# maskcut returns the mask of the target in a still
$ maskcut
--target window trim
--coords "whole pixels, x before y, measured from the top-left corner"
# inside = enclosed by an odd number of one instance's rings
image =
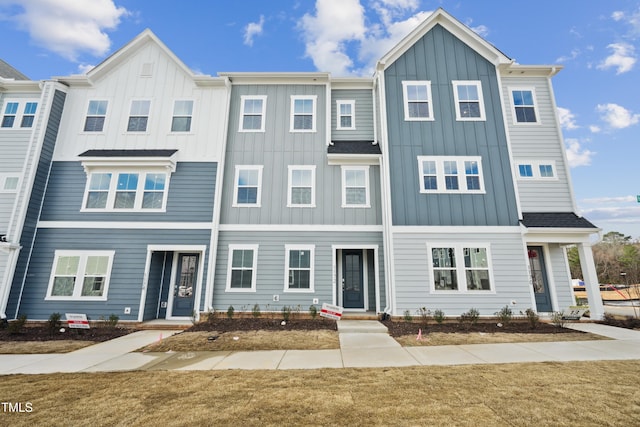
[[[418,166],[418,175],[420,194],[486,194],[484,182],[484,177],[482,165],[482,156],[417,156]],[[446,161],[456,161],[458,172],[456,176],[463,179],[458,179],[459,189],[446,189],[444,163]],[[424,189],[424,178],[423,161],[436,161],[436,169],[437,189]],[[472,161],[477,162],[478,168],[478,173],[480,189],[468,189],[465,170],[465,162]]]
[[[533,180],[549,181],[553,181],[558,180],[558,176],[557,171],[556,164],[555,160],[522,160],[516,162],[516,172],[518,180],[528,181]],[[552,166],[553,176],[542,176],[540,169],[541,166]],[[532,170],[532,176],[522,176],[520,172],[520,166],[530,166]]]
[[[258,253],[259,245],[257,244],[246,245],[242,244],[228,244],[228,251],[227,274],[225,292],[234,293],[239,293],[256,292],[257,266]],[[233,252],[236,250],[252,250],[253,254],[252,267],[251,266],[252,273],[251,288],[231,288],[231,281],[233,266]]]
[[[355,100],[336,100],[336,130],[356,130],[356,126],[355,121],[356,117],[355,112]],[[347,116],[351,117],[351,127],[343,127],[341,123],[341,117],[348,115],[342,115],[340,111],[342,105],[349,105],[351,108],[351,113]]]
[[[285,252],[284,287],[283,292],[288,293],[314,293],[315,291],[314,285],[315,265],[315,245],[285,244]],[[310,252],[309,281],[309,289],[303,288],[302,289],[296,288],[289,288],[290,254],[292,250],[302,250]]]
[[[0,194],[12,194],[16,193],[20,190],[21,182],[21,175],[18,173],[0,173]],[[7,182],[11,179],[16,179],[16,189],[6,188]]]
[[[153,103],[151,99],[147,98],[138,98],[134,99],[130,99],[129,108],[126,118],[125,123],[125,132],[129,134],[144,134],[149,132],[150,122],[151,122],[152,106]],[[144,130],[129,130],[129,122],[132,117],[147,117],[147,122]],[[146,101],[150,104],[146,116],[142,115],[132,115],[133,102],[143,102]]]
[[[370,191],[370,180],[369,176],[370,174],[368,165],[341,165],[341,208],[371,208]],[[347,204],[346,197],[346,192],[347,188],[346,183],[346,171],[349,170],[364,171],[365,183],[365,204]]]
[[[0,130],[4,129],[9,130],[32,130],[36,124],[36,120],[40,106],[39,99],[37,98],[5,98],[0,107]],[[16,114],[6,114],[6,111],[8,104],[17,104],[16,110]],[[33,116],[33,120],[31,126],[21,126],[25,116]],[[26,108],[28,104],[36,104],[36,110],[34,114],[26,114]],[[13,116],[14,118],[11,126],[1,126],[6,116]]]
[[[82,203],[81,212],[106,212],[129,213],[153,213],[166,212],[167,202],[171,175],[166,168],[152,168],[146,167],[137,168],[115,167],[94,167],[87,171],[87,178]],[[118,175],[127,173],[132,174],[138,174],[138,183],[135,192],[134,208],[114,208],[117,186]],[[146,176],[149,174],[159,174],[165,176],[165,184],[163,192],[163,200],[161,208],[142,208],[145,190]],[[107,200],[105,208],[88,208],[87,205],[90,189],[92,176],[95,174],[107,174],[111,174],[109,186],[107,193]]]
[[[195,101],[192,99],[174,99],[171,120],[169,124],[169,130],[171,134],[188,134],[193,132],[193,124],[195,105]],[[176,115],[176,102],[191,102],[191,113],[189,116],[183,115]],[[186,118],[186,117],[190,118],[189,126],[189,130],[173,130],[173,122],[175,118]]]
[[[512,117],[512,121],[513,125],[520,126],[534,126],[542,124],[539,112],[537,99],[535,87],[531,86],[512,86],[508,88],[509,98],[511,109]],[[517,120],[516,107],[513,96],[513,91],[530,91],[532,95],[534,113],[536,117],[536,122],[520,122]]]
[[[288,165],[287,203],[287,207],[294,208],[292,207],[312,208],[316,207],[316,165]],[[292,185],[293,171],[296,170],[311,171],[311,202],[308,204],[294,204],[292,201],[292,191],[293,187]]]
[[[263,165],[235,165],[234,185],[232,207],[261,207],[262,180],[263,170]],[[238,195],[238,184],[239,174],[241,170],[258,170],[258,179],[257,188],[256,203],[238,203],[237,199]]]
[[[317,111],[317,95],[291,95],[290,110],[290,133],[316,133]],[[311,129],[294,129],[295,115],[295,102],[298,100],[312,100],[312,125]]]
[[[402,81],[403,96],[404,118],[405,121],[435,121],[433,110],[433,96],[431,86],[431,81],[427,80],[414,80],[410,81]],[[427,97],[426,101],[421,102],[427,102],[428,110],[428,117],[411,117],[409,113],[409,106],[408,93],[407,91],[409,86],[426,86],[427,90]]]
[[[55,250],[54,257],[50,272],[50,276],[45,300],[52,301],[104,301],[108,300],[108,293],[113,264],[113,260],[115,255],[115,251],[97,250]],[[102,296],[98,297],[94,296],[81,296],[82,288],[85,277],[86,267],[87,261],[89,256],[108,256],[108,261],[107,270],[105,274],[105,279]],[[56,268],[59,258],[64,257],[69,257],[77,255],[80,259],[76,273],[73,292],[71,296],[52,296],[52,292],[56,274]]]
[[[86,134],[93,134],[93,135],[97,134],[104,133],[107,126],[108,115],[109,111],[110,100],[102,98],[100,99],[88,99],[86,104],[84,120],[81,125],[81,129],[80,132]],[[104,117],[103,125],[101,131],[96,131],[86,130],[86,122],[89,117]],[[97,102],[106,102],[105,115],[89,115],[89,111],[90,105],[92,101]]]
[[[488,295],[496,293],[496,286],[492,261],[491,244],[487,243],[469,242],[460,242],[456,243],[446,242],[426,242],[427,254],[427,265],[429,277],[429,293],[459,295],[459,294]],[[439,290],[435,288],[435,277],[432,252],[436,248],[450,248],[454,249],[456,264],[455,270],[458,280],[458,290],[443,289]],[[489,290],[475,289],[469,289],[466,276],[466,272],[469,268],[466,267],[464,261],[464,249],[485,249],[487,258],[487,267],[490,287]]]
[[[484,104],[484,100],[482,88],[482,84],[480,80],[453,80],[452,82],[455,105],[456,119],[458,121],[486,121],[485,108]],[[460,109],[460,103],[458,89],[461,86],[475,86],[478,92],[478,98],[480,117],[462,117]]]
[[[240,112],[238,130],[238,132],[247,133],[265,132],[266,116],[267,95],[241,95]],[[261,118],[261,127],[258,129],[246,129],[243,127],[245,114],[244,112],[245,106],[245,102],[248,100],[262,100],[262,110],[260,114]]]

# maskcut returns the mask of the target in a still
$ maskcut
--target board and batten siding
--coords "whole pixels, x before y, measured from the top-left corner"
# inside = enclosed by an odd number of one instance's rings
[[[561,311],[575,304],[575,297],[573,293],[573,287],[567,258],[565,249],[558,244],[549,243],[544,249],[549,253],[550,264],[551,263],[548,274],[550,280],[553,284],[557,297],[558,307],[553,307],[557,311]]]
[[[463,225],[512,226],[518,224],[518,214],[509,153],[502,112],[502,105],[495,66],[441,26],[436,25],[384,71],[388,133],[392,220],[394,225]],[[420,194],[420,181],[417,156],[481,156],[485,194]],[[486,117],[486,121],[457,121],[452,80],[480,80],[482,87]],[[405,121],[402,81],[431,80],[434,121]]]
[[[88,313],[94,321],[101,316],[108,318],[110,314],[117,314],[121,320],[137,320],[144,276],[148,245],[199,245],[208,246],[210,239],[210,230],[187,230],[83,229],[38,229],[32,258],[27,274],[19,312],[26,315],[33,320],[45,320],[54,312],[71,312]],[[106,301],[45,301],[56,250],[111,250],[115,251]],[[199,262],[204,262],[203,293],[206,281],[208,250]],[[124,307],[131,307],[131,314],[124,314]]]
[[[158,221],[193,222],[211,222],[213,217],[213,209],[216,181],[217,163],[180,162],[176,163],[176,171],[171,174],[168,191],[166,212],[154,212],[150,213],[142,212],[81,212],[82,204],[87,180],[87,176],[80,162],[53,162],[50,180],[42,214],[41,221],[118,221],[135,222]]]
[[[354,89],[350,90],[344,89],[335,89],[331,91],[332,102],[331,100],[331,140],[336,141],[373,141],[374,137],[374,127],[372,90],[362,89]],[[337,101],[355,101],[355,112],[354,117],[355,125],[355,129],[351,130],[337,130]]]
[[[221,224],[326,224],[381,225],[380,175],[379,166],[369,166],[370,208],[341,208],[342,184],[341,166],[327,165],[325,85],[236,85],[232,90],[229,132],[226,154],[221,210]],[[288,165],[315,165],[315,207],[287,207],[288,181]],[[262,165],[261,207],[234,207],[235,165]],[[316,132],[290,133],[290,108],[292,95],[317,95]],[[241,100],[242,95],[267,95],[265,132],[238,132],[240,116]]]
[[[406,309],[413,313],[422,307],[432,310],[440,309],[448,316],[457,316],[473,308],[478,309],[483,316],[492,315],[508,304],[514,312],[532,307],[530,283],[521,233],[462,232],[458,233],[428,233],[416,231],[412,233],[393,233],[395,268],[396,315],[401,315]],[[495,291],[484,294],[479,292],[459,293],[452,292],[440,293],[431,290],[432,277],[428,263],[428,246],[431,242],[441,244],[468,244],[489,245],[494,283],[492,284]]]
[[[221,231],[219,235],[214,289],[213,306],[215,310],[225,310],[232,304],[236,310],[248,311],[257,303],[263,311],[281,311],[283,306],[300,307],[302,312],[306,312],[315,297],[319,299],[318,309],[323,303],[334,303],[333,298],[335,281],[332,275],[334,271],[332,245],[339,245],[356,249],[369,245],[378,245],[378,259],[369,259],[368,277],[374,273],[374,268],[378,269],[380,282],[377,286],[381,293],[381,304],[384,308],[384,264],[382,232],[337,232],[333,231],[313,232],[298,232],[264,231],[257,232]],[[229,245],[258,245],[256,280],[256,292],[226,292],[229,255]],[[284,292],[286,272],[285,245],[314,245],[314,292]],[[272,301],[274,294],[279,296],[279,302]]]
[[[568,175],[569,171],[563,152],[562,136],[559,132],[557,116],[551,92],[551,86],[548,77],[502,77],[502,84],[507,126],[509,132],[515,171],[519,162],[534,161],[554,161],[557,179],[549,180],[518,180],[519,198],[523,212],[566,212],[574,210]],[[534,89],[538,124],[516,124],[513,115],[513,102],[510,90],[514,88],[523,88]]]

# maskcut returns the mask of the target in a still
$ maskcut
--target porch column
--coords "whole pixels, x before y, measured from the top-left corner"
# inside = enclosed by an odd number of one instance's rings
[[[577,245],[582,272],[588,299],[590,316],[594,320],[601,320],[604,315],[604,308],[600,292],[596,269],[591,247],[589,244],[581,243]]]

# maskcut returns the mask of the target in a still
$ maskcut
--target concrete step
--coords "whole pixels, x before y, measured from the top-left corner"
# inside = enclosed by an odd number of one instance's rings
[[[377,321],[371,320],[345,320],[343,319],[337,322],[338,330],[339,334],[346,333],[377,333],[388,334],[388,328],[381,323]]]

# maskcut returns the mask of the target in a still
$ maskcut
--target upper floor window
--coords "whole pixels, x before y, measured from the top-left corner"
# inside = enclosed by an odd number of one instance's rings
[[[511,89],[511,94],[512,98],[514,119],[516,123],[538,123],[536,107],[535,96],[533,89],[519,88],[515,89]]]
[[[229,245],[229,258],[227,272],[227,278],[226,291],[245,292],[255,292],[256,288],[256,282],[258,245]]]
[[[290,132],[316,132],[316,106],[317,96],[291,96],[291,117]]]
[[[474,121],[485,120],[485,114],[482,90],[482,86],[480,81],[452,81],[456,106],[456,119],[462,121]]]
[[[28,102],[25,104],[24,113],[22,118],[20,127],[24,128],[28,128],[32,127],[35,118],[35,114],[37,109],[37,102]]]
[[[480,193],[484,192],[481,158],[476,156],[464,157],[440,156],[418,156],[418,162],[421,193]]]
[[[238,165],[236,167],[235,174],[234,197],[232,206],[237,207],[245,206],[252,207],[259,207],[261,204],[261,186],[263,165],[248,165],[244,166]]]
[[[404,113],[405,120],[410,121],[433,120],[433,109],[431,97],[431,81],[403,81]]]
[[[555,170],[555,162],[551,161],[529,161],[525,162],[521,162],[517,164],[518,176],[521,179],[555,179],[557,178]]]
[[[131,104],[130,114],[128,119],[127,132],[146,132],[149,117],[150,107],[150,100],[133,100]]]
[[[168,178],[165,172],[157,171],[135,172],[124,171],[92,171],[89,176],[83,205],[85,210],[104,210],[127,211],[131,210],[158,211],[164,210],[166,205],[166,195],[168,187]]]
[[[355,100],[337,100],[336,103],[336,130],[355,130]]]
[[[264,132],[265,128],[265,117],[267,96],[241,96],[241,110],[240,125],[239,132]]]
[[[342,166],[342,208],[351,207],[359,208],[366,207],[370,207],[369,178],[369,166]]]
[[[37,108],[37,102],[28,102],[22,103],[19,101],[8,101],[5,105],[1,122],[0,123],[0,128],[31,128],[33,125]]]
[[[441,245],[428,245],[429,263],[432,280],[431,287],[433,291],[454,291],[458,292],[477,291],[492,291],[490,256],[488,246],[458,244],[454,245],[447,244]]]
[[[84,132],[102,132],[104,128],[105,121],[108,103],[108,101],[104,100],[90,100],[87,111],[84,128]]]
[[[285,283],[284,292],[314,292],[314,245],[285,245],[286,264],[285,277]]]
[[[114,252],[110,251],[56,251],[46,299],[51,300],[106,300]]]
[[[288,191],[288,198],[287,207],[315,207],[315,166],[289,166]]]
[[[193,100],[175,100],[174,105],[173,114],[171,126],[171,132],[187,132],[191,131],[191,126],[193,111]]]

